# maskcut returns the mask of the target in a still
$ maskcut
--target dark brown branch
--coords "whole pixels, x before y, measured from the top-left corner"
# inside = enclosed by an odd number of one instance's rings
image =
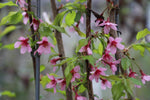
[[[87,87],[89,98],[89,100],[94,100],[93,90],[92,83],[89,79],[91,69],[89,61],[86,61],[86,65],[87,79]],[[86,38],[91,37],[91,11],[89,10],[87,10],[86,15]],[[87,8],[91,9],[92,1],[93,0],[87,0]]]
[[[62,36],[60,32],[56,31],[55,34],[55,35],[57,42],[58,50],[60,55],[64,58],[65,56],[64,48],[62,38]],[[66,87],[66,97],[67,99],[65,100],[73,100],[72,96],[71,83],[70,83],[68,87],[67,89]],[[51,4],[54,18],[57,16],[58,12],[56,5],[56,4],[55,0],[51,0]],[[65,63],[63,66],[62,64],[62,69],[64,77],[65,77],[64,72],[67,65]]]
[[[116,8],[110,8],[111,10],[109,15],[110,21],[111,22],[119,24],[118,23],[117,21],[120,19],[117,19],[118,13],[118,9]],[[117,49],[116,55],[115,56],[117,60],[122,58],[123,56],[123,52],[122,54],[121,50]],[[117,34],[117,31],[111,30],[110,31],[110,35],[114,38],[118,37],[119,34]],[[121,72],[123,75],[127,75],[127,71],[125,69],[124,71],[121,65],[122,64],[120,64],[116,67],[120,68]],[[117,6],[115,5],[119,6],[119,1],[117,0],[113,0],[114,6]],[[131,100],[135,100],[133,96],[130,96],[132,95],[128,93],[128,99]],[[109,7],[109,2],[107,2],[108,4]],[[119,74],[119,70],[118,73],[115,74]]]
[[[36,77],[36,60],[34,55],[35,49],[35,47],[33,47],[33,49],[31,53],[32,60],[33,64],[34,76],[34,80]],[[32,24],[30,27],[31,32],[33,41],[35,41],[35,38],[33,26]],[[33,11],[31,9],[31,0],[29,0],[27,1],[28,5],[28,12],[29,12]],[[30,25],[32,22],[32,16],[33,15],[29,14],[29,21]]]

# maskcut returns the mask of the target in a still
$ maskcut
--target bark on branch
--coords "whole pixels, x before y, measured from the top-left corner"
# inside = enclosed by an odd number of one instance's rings
[[[65,57],[64,46],[63,45],[62,36],[60,32],[56,31],[55,34],[55,38],[56,36],[57,43],[59,54],[63,57]],[[73,100],[72,95],[71,85],[70,83],[67,89],[66,87],[66,97],[67,99],[65,100]],[[55,0],[51,0],[51,3],[53,15],[54,18],[57,16],[58,12],[56,5],[56,4]],[[62,64],[62,69],[64,77],[65,77],[64,72],[67,65],[65,63],[63,66]]]
[[[86,61],[86,65],[87,79],[87,86],[89,98],[89,100],[94,100],[93,90],[92,83],[89,79],[91,69],[89,61]],[[86,15],[86,38],[90,37],[91,35],[91,11],[89,10],[87,10]],[[92,1],[93,0],[87,0],[87,8],[91,9]]]

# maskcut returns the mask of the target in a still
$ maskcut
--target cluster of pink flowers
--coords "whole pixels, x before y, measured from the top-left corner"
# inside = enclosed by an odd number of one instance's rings
[[[40,45],[39,46],[38,48],[34,53],[35,55],[37,51],[41,56],[42,53],[47,54],[51,52],[50,47],[54,47],[54,45],[48,42],[48,41],[47,37],[43,37],[42,39],[43,40],[36,43]],[[33,50],[32,49],[28,42],[29,40],[29,38],[25,38],[21,36],[18,40],[20,41],[17,41],[14,45],[15,48],[17,48],[21,47],[21,51],[20,49],[21,54],[24,54],[27,50],[29,53]]]
[[[54,89],[54,93],[56,93],[56,85],[59,84],[61,88],[61,90],[64,90],[66,86],[66,80],[64,79],[59,79],[61,78],[57,79],[53,76],[48,74],[47,75],[50,80],[50,81],[46,86],[46,88],[53,88]]]

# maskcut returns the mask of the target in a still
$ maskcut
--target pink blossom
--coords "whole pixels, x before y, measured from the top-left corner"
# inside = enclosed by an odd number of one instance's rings
[[[134,85],[135,88],[141,88],[141,86],[139,85]]]
[[[101,87],[104,91],[106,88],[106,87],[111,88],[112,86],[110,81],[109,83],[109,81],[105,79],[101,79]]]
[[[145,84],[145,81],[150,81],[150,75],[146,75],[141,69],[140,72],[142,76],[141,75],[142,83]]]
[[[105,21],[102,21],[104,22],[97,26],[104,26],[104,33],[107,34],[110,32],[110,29],[117,30],[117,27],[116,26],[118,25],[110,22],[109,21],[109,20]]]
[[[64,79],[59,79],[57,80],[60,86],[61,86],[61,90],[64,90],[66,86],[66,80]]]
[[[70,71],[72,75],[71,83],[72,82],[76,80],[74,79],[79,79],[80,78],[80,74],[77,72],[80,70],[80,66],[77,66],[75,67]]]
[[[130,71],[128,76],[132,78],[136,78],[136,76],[138,76],[135,71],[134,73],[131,68],[130,70],[129,68]]]
[[[19,3],[20,7],[23,8],[26,6],[24,5],[28,6],[28,4],[24,1],[26,0],[17,0],[16,3],[16,4]]]
[[[81,16],[80,21],[83,25],[84,23],[84,18],[85,17]]]
[[[46,86],[46,88],[54,88],[54,93],[56,93],[56,89],[57,81],[54,76],[49,76],[51,75],[47,74],[48,78],[51,80]]]
[[[21,14],[24,16],[23,21],[24,24],[26,25],[29,19],[28,13],[26,11]]]
[[[79,51],[80,52],[85,52],[89,55],[92,55],[92,50],[90,48],[90,44],[91,42],[89,40],[88,44],[82,47],[81,48]]]
[[[34,18],[33,19],[31,25],[33,25],[34,31],[37,31],[39,27],[40,23],[40,21]]]
[[[78,95],[76,100],[87,100],[87,98],[82,96],[80,96]]]
[[[69,2],[69,0],[66,0],[66,2]]]
[[[72,28],[69,28],[70,33],[71,32],[75,32],[75,31],[74,27],[70,27]]]
[[[114,73],[118,70],[117,69],[116,65],[120,63],[120,60],[115,60],[117,61],[109,62],[108,61],[108,65],[109,65],[111,69],[113,74],[116,74]]]
[[[107,45],[107,49],[110,50],[111,53],[114,54],[116,53],[117,49],[117,48],[122,50],[123,48],[124,50],[124,45],[123,45],[120,43],[122,39],[120,38],[116,38],[114,39],[113,37],[109,37],[109,44]]]
[[[110,55],[110,50],[108,50],[106,49],[104,54],[103,54],[102,58],[101,58],[95,62],[98,63],[100,61],[102,61],[105,65],[105,62],[111,62],[116,59],[114,57]]]
[[[56,65],[56,62],[60,60],[62,58],[59,57],[57,58],[51,59],[50,62],[52,65]]]
[[[17,48],[21,46],[21,51],[20,49],[21,54],[24,54],[27,50],[29,53],[33,50],[32,49],[28,42],[29,38],[20,37],[19,40],[20,41],[18,41],[14,44],[14,48]]]
[[[54,45],[48,42],[48,41],[47,37],[43,37],[42,39],[43,40],[36,43],[40,45],[39,46],[38,48],[34,53],[35,55],[37,51],[41,56],[42,53],[47,54],[49,54],[51,51],[50,47],[53,47],[54,49]]]
[[[100,77],[100,75],[105,75],[105,72],[104,71],[108,70],[105,68],[101,68],[103,67],[97,68],[96,66],[95,70],[90,72],[91,74],[89,77],[89,79],[92,81],[95,77],[96,82],[98,82],[98,80]]]

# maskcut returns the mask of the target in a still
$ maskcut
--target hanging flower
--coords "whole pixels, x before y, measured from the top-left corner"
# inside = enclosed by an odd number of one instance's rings
[[[92,82],[93,79],[97,80],[95,81],[98,82],[98,80],[100,77],[100,75],[105,75],[105,72],[104,71],[108,70],[105,68],[101,68],[103,67],[97,68],[96,66],[95,70],[90,72],[91,74],[89,77],[89,78]]]
[[[104,22],[98,25],[99,26],[105,27],[104,28],[104,33],[107,34],[110,32],[110,29],[117,30],[117,27],[116,26],[118,25],[110,22],[109,23],[109,19],[106,21],[102,21]]]
[[[51,75],[47,74],[48,78],[51,80],[46,86],[46,88],[54,88],[54,93],[56,93],[56,91],[57,79],[56,80],[54,76],[49,76]]]
[[[25,11],[21,14],[24,16],[23,21],[24,24],[26,25],[29,19],[28,13]]]
[[[101,77],[101,87],[104,91],[106,88],[106,87],[111,88],[112,87],[111,82],[107,81],[109,80],[103,79]]]
[[[80,21],[83,25],[84,23],[84,18],[85,17],[81,16]]]
[[[29,5],[24,1],[26,0],[17,0],[16,3],[16,4],[19,3],[19,5],[21,8],[25,8],[25,4],[27,6]]]
[[[146,81],[150,81],[150,75],[146,75],[141,69],[140,72],[142,76],[141,75],[142,82],[144,85]]]
[[[119,37],[114,39],[113,37],[109,37],[109,44],[107,45],[107,49],[110,50],[111,53],[114,54],[116,53],[117,49],[117,48],[122,50],[123,48],[124,50],[124,45],[123,45],[120,43],[122,39],[120,38]]]
[[[131,68],[129,69],[130,71],[128,76],[132,78],[136,78],[136,76],[138,76],[135,71],[134,73]]]
[[[14,44],[14,48],[16,48],[21,47],[20,51],[22,55],[23,54],[26,52],[30,52],[29,53],[33,50],[32,49],[28,42],[29,38],[20,37],[18,40],[20,41],[18,41]]]
[[[75,80],[75,79],[79,79],[80,78],[80,74],[77,72],[80,70],[80,66],[77,66],[73,68],[70,72],[72,75],[71,83],[72,82],[76,81]]]
[[[79,51],[80,52],[85,52],[89,55],[92,55],[92,50],[90,48],[90,44],[91,42],[89,40],[88,44],[82,47],[81,48]]]
[[[39,27],[40,23],[40,21],[34,18],[33,19],[31,25],[33,25],[34,32],[35,31],[37,31]]]
[[[66,86],[66,80],[64,79],[58,79],[57,81],[61,87],[61,90],[64,90]]]
[[[40,45],[39,46],[38,48],[34,53],[34,55],[37,51],[41,56],[42,53],[47,54],[49,54],[51,51],[51,49],[49,48],[53,47],[54,49],[54,45],[48,42],[48,41],[47,37],[43,37],[42,39],[43,40],[36,43]]]

